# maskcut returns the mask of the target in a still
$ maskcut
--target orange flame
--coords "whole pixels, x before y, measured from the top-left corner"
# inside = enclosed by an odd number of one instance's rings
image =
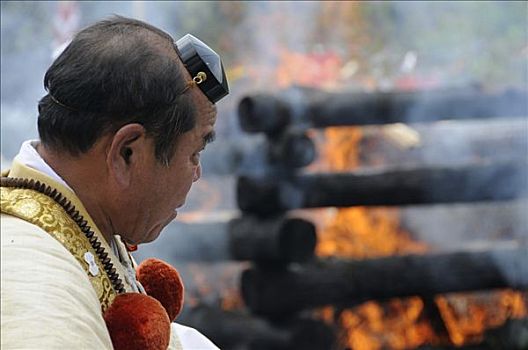
[[[494,293],[490,292],[486,293],[466,295],[462,294],[455,294],[447,296],[440,296],[436,298],[436,302],[439,308],[450,334],[451,340],[455,345],[461,345],[468,342],[473,342],[480,341],[482,337],[482,333],[488,328],[496,327],[501,325],[507,320],[511,318],[520,318],[525,317],[528,313],[527,298],[520,292],[516,292],[509,290],[505,290]]]
[[[330,127],[325,129],[322,133],[315,130],[309,130],[308,135],[314,141],[319,153],[318,159],[307,167],[305,171],[312,172],[345,171],[353,169],[358,167],[360,162],[359,153],[356,151],[362,138],[363,134],[361,128],[357,127]]]
[[[379,257],[397,254],[422,253],[426,251],[426,245],[412,240],[408,233],[399,228],[399,216],[398,209],[354,207],[352,208],[345,208],[337,210],[332,222],[328,223],[319,235],[319,241],[316,251],[318,256],[329,256],[363,258]]]
[[[340,339],[342,345],[355,350],[404,349],[413,348],[426,344],[440,344],[442,335],[436,334],[424,308],[424,301],[418,297],[395,299],[385,303],[367,302],[354,308],[338,312],[332,307],[321,308],[318,313],[319,318],[331,323],[338,323],[344,332]],[[409,233],[400,228],[399,209],[355,207],[351,208],[334,209],[331,215],[326,210],[322,227],[319,231],[319,241],[316,250],[318,256],[369,258],[400,254],[425,253],[428,249],[426,244],[414,241]],[[440,296],[434,299],[440,317],[445,326],[449,340],[456,346],[481,341],[483,332],[488,328],[499,326],[510,318],[518,318],[527,316],[527,297],[520,292],[505,290],[500,292],[474,293]],[[322,137],[317,138],[317,132],[312,132],[321,151],[322,159],[310,167],[309,171],[350,171],[360,166],[359,151],[362,137],[361,128],[328,128]]]

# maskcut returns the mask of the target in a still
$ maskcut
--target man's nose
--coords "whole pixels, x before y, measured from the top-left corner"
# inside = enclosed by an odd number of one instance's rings
[[[196,167],[193,178],[193,182],[195,182],[199,180],[201,176],[201,164],[200,164]]]

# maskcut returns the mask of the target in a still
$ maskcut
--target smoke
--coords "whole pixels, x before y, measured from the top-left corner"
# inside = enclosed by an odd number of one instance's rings
[[[441,2],[369,2],[355,3],[319,2],[303,8],[301,4],[291,13],[292,6],[270,5],[263,6],[249,5],[240,35],[248,44],[241,55],[245,64],[257,67],[263,74],[257,76],[253,85],[244,90],[244,96],[259,92],[268,92],[286,100],[297,118],[306,111],[307,96],[300,90],[277,89],[276,70],[281,63],[280,49],[308,55],[312,51],[339,53],[343,63],[337,86],[342,90],[356,91],[415,90],[440,88],[465,90],[500,91],[509,88],[528,90],[528,79],[526,60],[528,54],[528,34],[525,15],[528,8],[526,3],[472,2],[457,3]],[[420,136],[420,144],[409,149],[402,149],[382,136],[391,126],[370,127],[364,128],[377,135],[373,142],[384,142],[386,146],[375,154],[369,154],[368,144],[362,152],[363,164],[371,166],[396,167],[421,166],[452,166],[507,160],[525,162],[528,156],[528,118],[498,119],[425,123],[416,124],[416,114],[422,112],[429,102],[425,93],[423,99],[416,101],[403,120]],[[528,226],[524,213],[527,204],[523,200],[506,203],[487,203],[467,205],[441,205],[403,209],[404,223],[415,237],[431,244],[434,249],[451,249],[474,240],[527,239]],[[460,115],[474,115],[480,106],[474,105],[455,112]],[[518,187],[519,192],[526,191],[526,180],[520,179],[519,183],[507,185]],[[480,183],[483,179],[473,179],[472,183]],[[310,74],[309,66],[303,74]]]

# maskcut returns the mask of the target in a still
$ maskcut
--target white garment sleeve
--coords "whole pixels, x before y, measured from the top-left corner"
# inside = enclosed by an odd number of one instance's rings
[[[101,314],[99,301],[85,272],[74,257],[57,241],[47,233],[36,226],[14,217],[1,215],[1,349],[112,349],[111,341],[103,318]]]
[[[221,350],[215,345],[207,338],[198,331],[196,329],[175,323],[171,323],[171,332],[176,333],[181,343],[182,348],[185,350]]]

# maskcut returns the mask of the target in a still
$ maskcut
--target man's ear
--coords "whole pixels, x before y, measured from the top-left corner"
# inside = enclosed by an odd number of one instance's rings
[[[110,173],[115,179],[117,183],[123,186],[128,186],[131,178],[132,172],[141,160],[141,158],[144,153],[146,145],[146,129],[140,124],[135,123],[133,124],[128,124],[120,128],[113,136],[106,156],[106,160]]]

